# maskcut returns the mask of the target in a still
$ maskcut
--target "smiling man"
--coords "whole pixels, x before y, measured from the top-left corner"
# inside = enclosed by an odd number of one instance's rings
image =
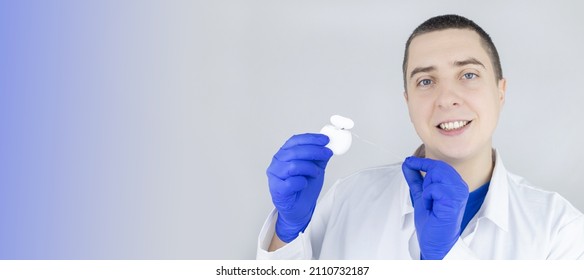
[[[405,95],[411,119],[418,134],[424,143],[426,157],[445,161],[454,167],[462,176],[472,191],[490,180],[493,165],[492,154],[492,137],[505,99],[506,81],[502,76],[500,62],[496,49],[488,35],[472,22],[452,17],[439,18],[427,25],[423,25],[415,31],[408,43],[403,67],[404,73]],[[471,25],[475,28],[451,28],[440,30],[444,26],[450,26],[459,19],[461,26]]]
[[[325,146],[330,139],[323,134],[305,134],[292,136],[274,156],[267,170],[269,188],[275,208],[262,228],[258,242],[257,258],[262,259],[584,259],[584,215],[558,194],[533,187],[522,178],[507,171],[500,156],[492,147],[492,137],[505,100],[506,81],[503,77],[498,53],[489,35],[473,22],[456,14],[431,18],[416,28],[406,43],[403,67],[405,98],[412,123],[423,143],[414,154],[402,163],[366,169],[340,180],[317,202],[322,187],[326,165],[333,153]]]

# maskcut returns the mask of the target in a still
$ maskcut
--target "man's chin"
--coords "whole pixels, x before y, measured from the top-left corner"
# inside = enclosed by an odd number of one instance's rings
[[[471,158],[472,153],[467,149],[459,147],[430,147],[426,146],[426,158],[430,158],[432,159],[444,161],[450,163],[461,162]]]

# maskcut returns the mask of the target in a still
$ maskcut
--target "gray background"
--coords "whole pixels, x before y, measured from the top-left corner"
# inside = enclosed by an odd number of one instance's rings
[[[542,188],[559,192],[580,209],[584,209],[584,193],[579,175],[584,167],[582,141],[583,126],[579,121],[584,100],[584,91],[581,85],[584,42],[583,3],[575,1],[268,1],[252,1],[229,6],[209,5],[208,29],[202,35],[208,43],[213,57],[205,67],[205,80],[214,82],[216,87],[208,89],[209,99],[223,105],[210,107],[209,126],[217,129],[214,136],[204,141],[206,146],[219,148],[221,153],[212,152],[206,157],[208,169],[203,181],[215,187],[205,195],[220,194],[221,200],[209,199],[206,204],[197,206],[209,215],[209,224],[203,226],[200,239],[219,242],[200,242],[203,247],[199,256],[203,258],[253,258],[257,234],[266,216],[272,207],[264,173],[272,156],[287,138],[293,134],[318,131],[333,113],[351,117],[357,123],[354,132],[384,147],[391,155],[357,140],[346,155],[333,158],[329,165],[325,184],[328,188],[335,180],[365,167],[395,162],[393,155],[406,157],[421,143],[409,120],[402,94],[403,90],[401,66],[405,41],[415,27],[429,17],[447,13],[457,13],[474,20],[491,35],[500,53],[504,75],[509,80],[506,102],[494,140],[494,146],[500,151],[508,169]]]

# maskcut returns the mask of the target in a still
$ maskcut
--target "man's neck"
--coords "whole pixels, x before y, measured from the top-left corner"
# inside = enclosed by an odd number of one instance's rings
[[[485,184],[490,181],[494,167],[494,151],[490,148],[488,148],[473,157],[462,160],[443,160],[452,166],[461,176],[468,186],[470,192],[474,191]],[[429,158],[440,159],[440,158],[428,153],[425,156]]]
[[[492,149],[487,150],[484,155],[478,155],[473,158],[465,160],[464,162],[458,162],[450,163],[457,171],[461,175],[463,179],[467,184],[470,192],[474,191],[485,184],[491,180],[492,174],[494,166],[493,155]]]

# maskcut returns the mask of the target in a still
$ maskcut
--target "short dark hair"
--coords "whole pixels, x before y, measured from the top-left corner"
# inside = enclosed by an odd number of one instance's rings
[[[429,32],[438,31],[449,29],[468,29],[476,32],[481,38],[483,47],[484,47],[491,59],[497,80],[503,79],[503,75],[499,56],[496,48],[490,37],[482,28],[472,21],[459,15],[450,14],[448,15],[443,15],[430,18],[416,28],[412,33],[406,42],[404,58],[402,67],[403,67],[404,90],[407,90],[407,80],[406,78],[407,62],[409,54],[409,47],[413,39],[418,36]]]

